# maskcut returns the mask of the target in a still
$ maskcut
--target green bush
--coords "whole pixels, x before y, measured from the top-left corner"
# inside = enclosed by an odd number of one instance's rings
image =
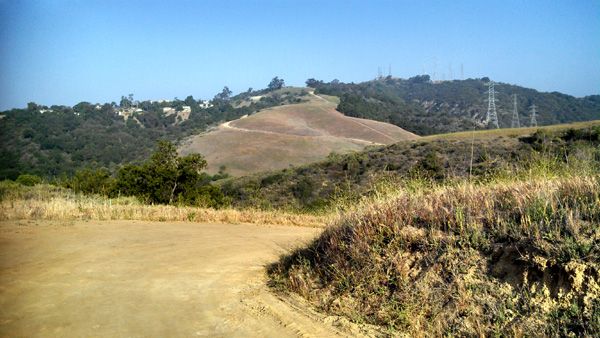
[[[29,174],[22,174],[17,177],[16,182],[26,186],[33,186],[42,183],[42,179],[38,176]]]
[[[80,192],[88,194],[99,194],[108,195],[112,191],[114,184],[114,180],[107,169],[94,169],[86,168],[76,172],[74,176],[66,182],[66,186],[76,192]]]
[[[123,167],[118,171],[114,189],[114,193],[129,196],[137,196],[148,203],[167,204],[180,204],[195,205],[207,207],[219,207],[227,204],[227,201],[219,187],[210,185],[211,177],[201,171],[206,167],[206,162],[200,154],[192,154],[182,157],[178,156],[175,145],[167,141],[159,141],[155,152],[150,159],[141,165],[128,165]]]

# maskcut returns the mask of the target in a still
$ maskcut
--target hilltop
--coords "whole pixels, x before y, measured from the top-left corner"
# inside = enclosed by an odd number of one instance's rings
[[[224,168],[229,173],[237,176],[269,170],[283,169],[322,160],[332,153],[346,153],[361,150],[368,146],[390,144],[405,140],[416,139],[418,136],[391,124],[364,119],[345,116],[336,110],[336,98],[319,96],[310,91],[300,88],[283,88],[265,95],[283,97],[304,92],[301,102],[269,108],[248,116],[221,124],[218,128],[202,134],[193,136],[183,142],[180,150],[181,154],[200,153],[207,159],[209,173],[215,173]],[[237,103],[240,107],[246,105],[250,101],[264,98],[250,97]]]
[[[406,79],[388,77],[356,84],[352,83],[345,83],[335,80],[328,83],[311,79],[307,80],[307,85],[315,89],[317,93],[337,96],[341,99],[337,109],[347,115],[392,123],[419,135],[427,135],[487,128],[484,121],[487,110],[487,95],[489,78],[443,81],[431,81],[427,74]],[[600,94],[578,98],[557,92],[546,93],[512,84],[495,83],[499,124],[501,128],[510,128],[513,110],[513,94],[517,94],[517,102],[521,126],[530,126],[530,107],[535,104],[537,108],[537,121],[539,126],[600,119]]]

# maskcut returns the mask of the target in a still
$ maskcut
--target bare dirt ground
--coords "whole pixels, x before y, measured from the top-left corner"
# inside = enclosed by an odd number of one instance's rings
[[[0,336],[21,337],[183,337],[212,336],[264,337],[325,336],[348,335],[348,327],[339,332],[339,320],[323,317],[308,308],[298,299],[279,298],[266,287],[265,265],[276,260],[280,254],[313,238],[321,230],[312,228],[296,227],[179,223],[155,223],[132,221],[46,222],[0,222]]]

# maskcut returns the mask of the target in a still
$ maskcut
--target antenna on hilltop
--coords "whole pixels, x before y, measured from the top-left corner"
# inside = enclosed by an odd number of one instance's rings
[[[520,128],[520,122],[517,107],[517,94],[513,94],[513,104],[514,102],[513,114],[511,124],[511,128]]]
[[[495,101],[496,103],[497,99],[495,99],[495,93],[494,82],[490,81],[488,85],[488,109],[486,115],[485,123],[487,126],[491,122],[495,128],[499,128],[498,119],[496,110],[496,106]]]
[[[378,68],[378,74],[377,79],[381,79],[383,77],[382,74],[382,70],[380,66]]]
[[[459,79],[464,80],[464,68],[462,63],[461,62],[460,69],[460,74],[461,78]]]
[[[537,107],[534,103],[531,107],[531,115],[530,126],[533,127],[537,127],[538,125],[536,117],[536,109]]]
[[[388,75],[391,79],[392,75],[391,64],[389,64],[388,71]]]

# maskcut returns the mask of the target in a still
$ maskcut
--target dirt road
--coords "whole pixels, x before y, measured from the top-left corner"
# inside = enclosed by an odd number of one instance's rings
[[[273,227],[249,225],[196,224],[190,223],[107,222],[90,221],[70,223],[0,222],[0,336],[26,337],[159,337],[236,336],[240,337],[333,336],[341,334],[332,323],[331,318],[323,318],[298,301],[282,300],[268,290],[265,284],[264,265],[274,261],[281,253],[314,237],[320,230],[300,227]]]

